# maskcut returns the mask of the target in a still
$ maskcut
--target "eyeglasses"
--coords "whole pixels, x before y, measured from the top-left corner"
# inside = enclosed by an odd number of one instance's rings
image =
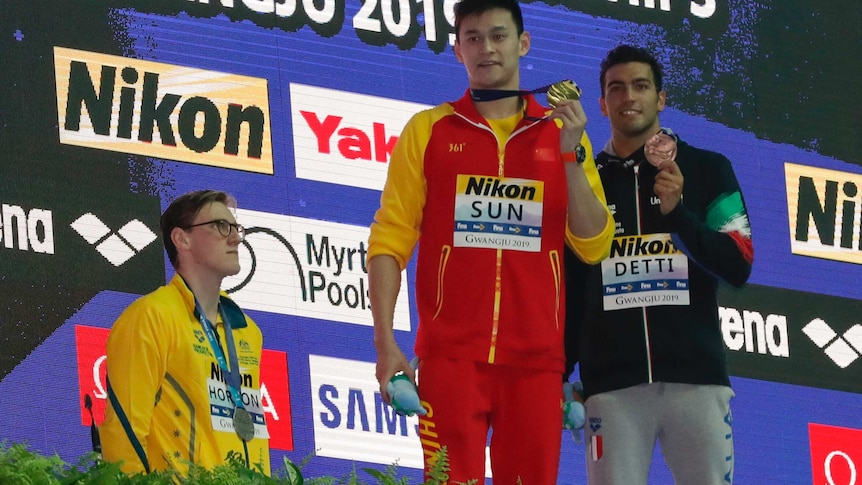
[[[231,235],[232,231],[236,231],[240,238],[240,240],[244,240],[245,234],[245,229],[242,225],[235,223],[230,223],[229,221],[222,219],[218,219],[187,226],[180,228],[185,229],[190,229],[195,227],[213,224],[215,225],[220,235],[226,238]]]

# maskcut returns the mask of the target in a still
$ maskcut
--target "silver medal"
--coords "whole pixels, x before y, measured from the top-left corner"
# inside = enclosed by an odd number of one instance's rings
[[[254,424],[251,416],[244,408],[234,408],[233,423],[235,431],[240,438],[245,441],[249,441],[254,438]]]

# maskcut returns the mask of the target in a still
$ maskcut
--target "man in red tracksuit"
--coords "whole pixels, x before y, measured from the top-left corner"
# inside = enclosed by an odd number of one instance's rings
[[[515,0],[463,0],[455,5],[456,58],[466,66],[471,89],[460,99],[416,114],[405,127],[393,151],[387,180],[369,240],[368,267],[377,354],[377,376],[384,399],[389,399],[385,384],[399,371],[415,376],[393,335],[393,314],[402,274],[418,240],[416,299],[419,321],[415,351],[420,360],[419,394],[429,414],[420,418],[419,431],[428,470],[441,447],[446,447],[452,483],[483,479],[487,434],[491,428],[490,458],[495,484],[556,484],[561,433],[564,308],[563,250],[567,243],[583,261],[595,264],[607,256],[613,233],[612,217],[606,207],[585,130],[586,118],[578,100],[561,100],[552,112],[519,90],[519,58],[530,50],[530,35],[524,31],[520,8]]]

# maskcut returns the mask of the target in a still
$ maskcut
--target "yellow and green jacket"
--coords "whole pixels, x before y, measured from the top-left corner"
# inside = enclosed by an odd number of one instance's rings
[[[231,322],[242,382],[242,398],[255,423],[255,437],[247,443],[247,455],[242,441],[232,429],[233,404],[220,367],[196,314],[194,296],[180,276],[176,274],[168,284],[132,303],[113,325],[107,343],[108,400],[105,419],[100,429],[104,459],[113,462],[124,461],[123,470],[128,473],[175,469],[187,474],[189,461],[210,469],[225,462],[229,452],[239,453],[253,468],[259,465],[265,473],[270,474],[268,437],[260,399],[260,363],[262,348],[262,334],[257,325],[223,292],[221,296],[219,318],[216,324],[216,331],[227,360],[223,315]]]

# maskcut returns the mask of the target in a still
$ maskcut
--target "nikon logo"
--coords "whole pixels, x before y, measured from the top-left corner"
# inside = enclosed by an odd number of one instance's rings
[[[55,47],[55,72],[57,91],[57,103],[61,143],[268,174],[273,173],[267,80],[192,68]]]
[[[537,189],[535,186],[512,183],[503,183],[501,179],[493,177],[484,177],[470,176],[467,182],[466,191],[466,195],[476,195],[500,198],[522,200],[535,200],[537,195]]]
[[[792,253],[826,259],[862,264],[862,239],[859,234],[862,229],[862,176],[854,174],[787,163],[785,167],[786,184]]]
[[[611,248],[610,257],[637,257],[672,254],[678,252],[671,239],[654,238],[639,236],[624,236],[614,238]]]

